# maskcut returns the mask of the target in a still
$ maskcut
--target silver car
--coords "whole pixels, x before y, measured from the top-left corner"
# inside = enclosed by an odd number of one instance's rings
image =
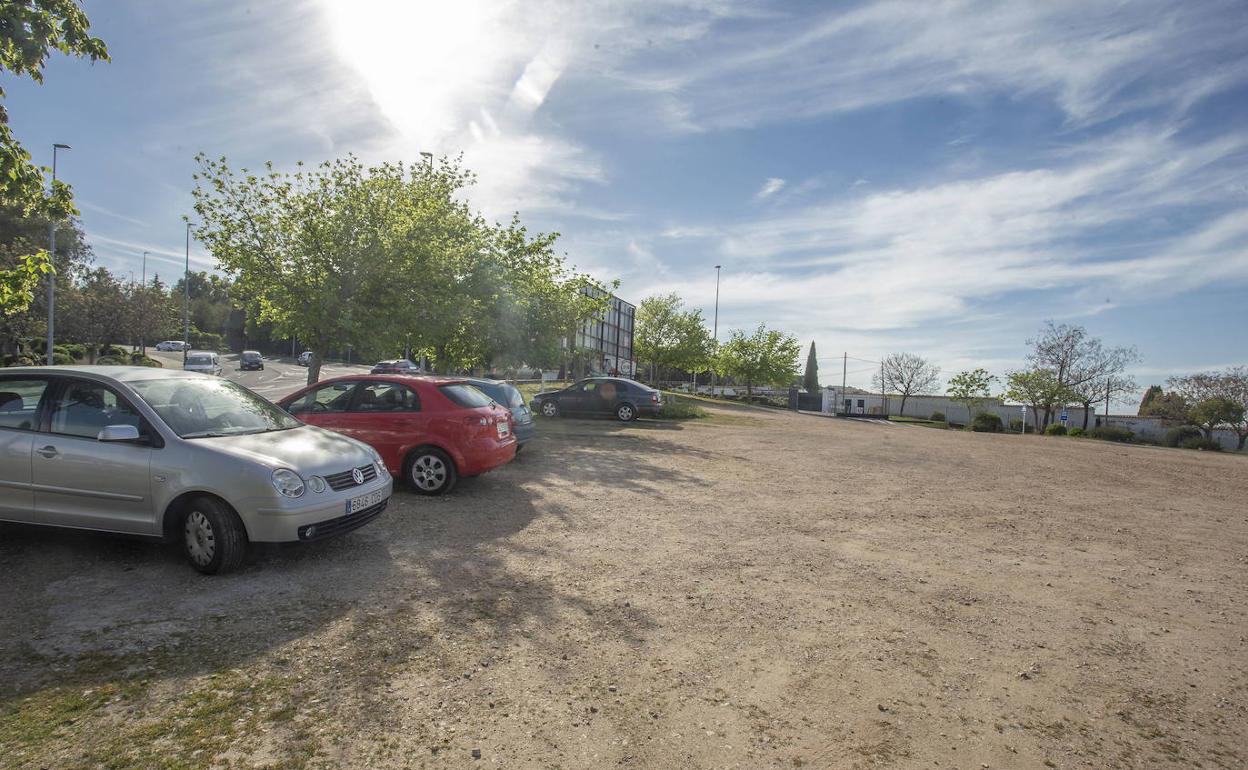
[[[210,351],[189,351],[186,357],[183,366],[184,371],[195,372],[217,376],[223,376],[223,368],[218,354]]]
[[[241,566],[249,542],[311,541],[353,530],[382,514],[392,493],[392,480],[380,457],[370,446],[336,433],[304,424],[246,388],[218,377],[144,367],[14,367],[0,370],[0,520],[157,537],[181,542],[189,561],[203,573],[222,573]]]

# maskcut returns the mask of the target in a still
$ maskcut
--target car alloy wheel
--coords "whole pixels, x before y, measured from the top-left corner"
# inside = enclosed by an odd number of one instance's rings
[[[439,450],[431,448],[419,451],[409,462],[406,475],[413,488],[419,493],[425,495],[439,495],[449,490],[456,482],[456,470],[450,458]]]
[[[187,555],[196,566],[200,568],[206,567],[211,563],[216,552],[216,537],[211,524],[203,512],[194,509],[186,516],[184,530],[185,543]]]
[[[628,422],[633,420],[636,416],[634,408],[628,404],[622,404],[617,407],[616,415],[618,419],[623,422]]]
[[[542,403],[541,410],[544,417],[554,417],[558,415],[558,406],[556,402],[548,400]]]

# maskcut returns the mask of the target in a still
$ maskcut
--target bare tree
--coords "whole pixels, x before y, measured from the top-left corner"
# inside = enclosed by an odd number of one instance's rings
[[[1083,428],[1087,430],[1092,404],[1109,399],[1116,393],[1133,392],[1138,388],[1134,379],[1124,373],[1127,366],[1140,360],[1135,348],[1105,348],[1098,339],[1085,340],[1083,354],[1075,363],[1070,375],[1071,384],[1067,385],[1070,392],[1083,407]]]
[[[1052,370],[1062,390],[1084,394],[1080,399],[1092,396],[1086,406],[1098,400],[1109,377],[1121,375],[1125,367],[1139,359],[1133,348],[1117,348],[1107,349],[1099,339],[1090,337],[1084,327],[1055,323],[1049,319],[1036,337],[1027,341],[1033,349],[1029,359],[1035,368]],[[1046,427],[1052,420],[1053,405],[1045,405],[1043,423]],[[1099,380],[1099,385],[1095,388],[1097,395],[1092,395],[1090,384]],[[1084,386],[1090,386],[1085,394]],[[1087,412],[1085,407],[1085,428]]]
[[[898,392],[901,396],[901,404],[899,413],[903,415],[906,402],[910,396],[933,391],[939,384],[940,368],[918,355],[902,352],[889,354],[882,360],[881,371],[873,376],[873,383],[877,390]]]

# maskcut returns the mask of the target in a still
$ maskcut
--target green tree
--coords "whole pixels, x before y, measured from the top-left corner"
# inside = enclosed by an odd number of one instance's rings
[[[27,215],[24,209],[18,206],[0,206],[0,270],[15,270],[26,262],[23,257],[39,249],[39,245],[47,240],[50,220],[38,214]],[[12,312],[0,312],[0,356],[15,354],[19,345],[25,341],[42,340],[46,332],[46,296],[41,292],[36,292],[32,302],[23,310],[16,309],[19,305],[12,306]],[[70,218],[60,222],[57,229],[56,253],[52,263],[67,285],[71,284],[92,261],[91,250],[77,221]],[[34,290],[34,285],[27,285],[28,290]],[[9,284],[10,291],[18,288]]]
[[[89,20],[74,0],[7,0],[0,11],[0,72],[27,77],[42,84],[44,64],[50,52],[55,51],[95,61],[109,59],[103,41],[89,35]],[[45,169],[32,163],[30,154],[11,133],[7,109],[0,102],[0,206],[18,208],[26,215],[41,215],[60,222],[74,212],[71,188],[58,180],[49,193],[44,187]],[[43,249],[11,255],[7,264],[0,263],[0,316],[7,316],[27,310],[33,300],[33,290],[42,276],[52,271],[51,258]],[[0,101],[7,95],[0,86]]]
[[[636,313],[633,344],[637,361],[649,365],[651,383],[655,383],[660,371],[676,369],[686,372],[696,372],[711,362],[712,340],[700,310],[684,310],[682,300],[675,293],[645,298],[639,305]]]
[[[1243,406],[1228,398],[1218,396],[1214,396],[1201,401],[1191,408],[1189,415],[1191,422],[1200,428],[1205,435],[1206,439],[1213,440],[1213,431],[1219,427],[1239,424],[1245,420],[1245,410]]]
[[[736,381],[746,383],[747,397],[751,397],[753,386],[786,385],[792,382],[798,373],[797,361],[800,354],[800,345],[795,336],[779,331],[767,329],[764,324],[760,324],[753,334],[748,335],[739,329],[731,333],[729,340],[717,348],[716,369],[722,375],[731,377]]]
[[[1222,371],[1205,372],[1183,377],[1169,379],[1170,386],[1190,403],[1198,403],[1216,399],[1236,405],[1241,408],[1238,419],[1233,420],[1227,419],[1222,421],[1224,427],[1234,431],[1238,437],[1238,449],[1243,449],[1248,437],[1248,366],[1235,366]]]
[[[1164,389],[1159,385],[1151,385],[1144,393],[1136,413],[1142,416],[1153,400],[1162,394]]]
[[[947,392],[954,401],[963,404],[968,409],[968,425],[974,417],[973,411],[983,402],[991,397],[989,390],[996,377],[990,374],[983,367],[961,372],[950,379]]]
[[[1180,394],[1176,392],[1162,392],[1151,399],[1137,412],[1140,416],[1161,418],[1164,422],[1174,424],[1181,424],[1188,421],[1189,406],[1187,400]]]
[[[904,414],[905,402],[913,395],[932,392],[938,385],[939,381],[940,368],[917,354],[903,353],[890,353],[881,361],[881,371],[873,375],[873,383],[876,389],[882,392],[895,392],[901,395],[900,414]]]
[[[65,291],[61,292],[61,302],[64,309],[58,328],[63,329],[64,338],[87,345],[88,363],[94,363],[100,346],[126,340],[128,336],[127,320],[129,315],[124,287],[106,268],[96,268],[85,273],[79,281],[67,286]]]
[[[1069,390],[1060,383],[1055,372],[1050,369],[1043,368],[1007,373],[1005,398],[1025,404],[1031,408],[1036,420],[1037,430],[1043,430],[1041,420],[1044,414],[1049,413],[1055,405],[1063,405],[1072,400]]]
[[[819,392],[819,384],[818,367],[816,349],[816,344],[812,340],[806,361],[803,379],[803,386],[807,393],[814,394]]]

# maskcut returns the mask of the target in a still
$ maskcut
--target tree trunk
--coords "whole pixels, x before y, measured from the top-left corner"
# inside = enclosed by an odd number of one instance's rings
[[[903,392],[900,405],[899,412],[899,416],[904,416],[904,411],[907,399],[908,399],[908,394]]]
[[[1237,431],[1238,441],[1237,448],[1239,452],[1244,450],[1246,441],[1248,441],[1248,431],[1242,431],[1244,432]]]
[[[322,358],[320,353],[314,350],[313,354],[309,362],[308,368],[307,385],[312,385],[319,381],[319,376],[322,363]]]
[[[1088,428],[1089,415],[1091,403],[1090,401],[1085,401],[1087,402],[1082,402],[1084,410],[1083,421],[1082,429],[1086,431]]]

